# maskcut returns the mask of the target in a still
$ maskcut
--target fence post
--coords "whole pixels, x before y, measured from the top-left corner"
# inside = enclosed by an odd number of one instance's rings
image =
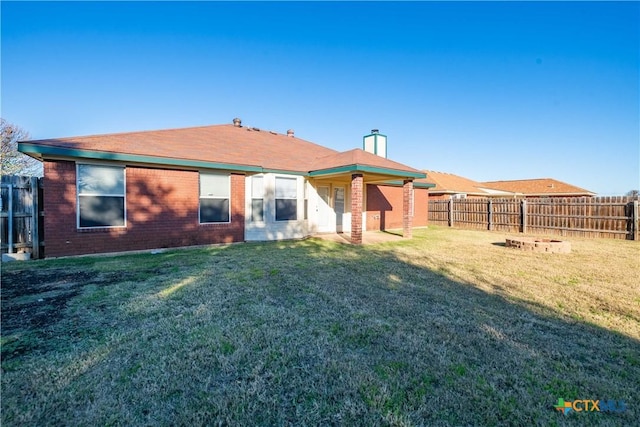
[[[31,217],[32,225],[32,234],[31,238],[32,246],[32,258],[36,259],[40,259],[40,250],[39,221],[39,182],[37,177],[31,177],[30,180],[31,187],[32,207],[32,213]]]
[[[490,198],[488,201],[488,229],[489,231],[493,230],[492,217],[492,201]]]
[[[640,224],[639,215],[639,204],[638,200],[634,200],[633,203],[632,222],[633,220],[633,240],[638,241],[639,239],[639,222]]]
[[[521,227],[522,233],[527,233],[527,206],[526,199],[522,199],[521,202]]]
[[[13,194],[13,185],[9,183],[8,188],[8,218],[7,216],[8,226],[7,240],[8,246],[7,251],[9,254],[13,253]]]
[[[448,207],[449,213],[448,211],[449,217],[449,227],[453,227],[454,223],[453,216],[453,200],[451,197],[449,200]]]

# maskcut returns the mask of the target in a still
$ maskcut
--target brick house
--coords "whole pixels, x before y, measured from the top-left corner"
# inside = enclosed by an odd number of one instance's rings
[[[375,131],[363,138],[363,148],[340,152],[299,138],[290,130],[286,135],[244,126],[235,118],[233,124],[19,142],[19,150],[44,162],[44,199],[46,256],[50,257],[220,243],[301,238],[318,233],[349,233],[353,243],[362,243],[362,231],[402,228],[405,237],[411,237],[412,227],[427,225],[428,184],[423,172],[386,158],[386,137]]]

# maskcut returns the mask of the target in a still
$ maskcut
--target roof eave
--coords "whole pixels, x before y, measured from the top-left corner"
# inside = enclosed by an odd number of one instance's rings
[[[414,188],[420,188],[429,189],[434,188],[436,184],[430,183],[418,182],[414,181],[413,184]],[[381,185],[398,186],[402,186],[403,182],[399,180],[389,180],[391,181],[386,181],[380,184],[383,184]]]
[[[73,149],[69,148],[39,145],[33,144],[26,142],[18,143],[18,150],[23,153],[38,158],[42,158],[46,155],[82,159],[109,161],[115,161],[147,164],[213,169],[221,169],[246,172],[263,172],[263,168],[259,166],[235,164],[223,163],[184,159],[131,154]]]
[[[372,173],[413,179],[426,178],[426,174],[418,171],[415,172],[395,169],[365,165],[355,164],[347,165],[310,171],[308,175],[311,177],[319,177],[327,175],[331,175],[347,173]]]

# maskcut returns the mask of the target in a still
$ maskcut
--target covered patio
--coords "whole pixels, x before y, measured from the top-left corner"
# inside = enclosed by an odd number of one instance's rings
[[[343,230],[343,238],[348,238],[351,244],[364,244],[364,214],[366,210],[366,184],[381,184],[393,182],[402,185],[402,238],[412,238],[413,200],[413,180],[427,176],[420,171],[369,152],[359,149],[348,151],[317,159],[314,165],[314,169],[309,172],[309,176],[316,188],[324,183],[328,184],[341,183],[348,189],[350,203],[347,203],[350,208],[350,226]]]
[[[379,231],[363,231],[361,240],[362,239],[360,244],[365,245],[382,243],[393,242],[403,240],[404,236],[399,232]],[[323,233],[321,234],[317,234],[312,238],[314,238],[346,244],[352,244],[351,233]]]

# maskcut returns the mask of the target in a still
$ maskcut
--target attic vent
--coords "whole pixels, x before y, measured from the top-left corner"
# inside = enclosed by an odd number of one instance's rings
[[[241,124],[241,119],[239,118],[234,118],[233,121],[233,125],[236,127],[242,127]]]
[[[288,131],[287,129],[287,136],[290,137],[294,137],[294,131],[293,129],[289,129]]]

